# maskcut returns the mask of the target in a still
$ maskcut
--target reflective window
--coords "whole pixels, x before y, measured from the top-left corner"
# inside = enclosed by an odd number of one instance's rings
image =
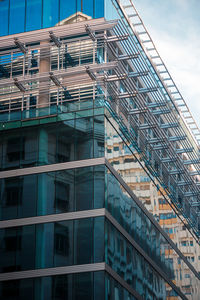
[[[97,18],[104,17],[104,0],[95,0],[94,9],[95,10],[94,17]]]
[[[94,16],[94,0],[77,0],[77,11],[79,12],[83,11],[82,12],[85,14],[93,18]]]
[[[85,159],[104,156],[104,116],[99,116],[97,117],[84,117],[46,125],[40,125],[39,127],[31,128],[26,128],[4,132],[2,131],[0,147],[0,169],[4,170],[7,169],[12,169],[41,165]]]
[[[76,13],[77,9],[77,5],[76,0],[72,0],[70,1],[70,5],[69,6],[69,1],[64,0],[60,0],[60,21],[61,21]]]
[[[24,32],[25,28],[25,0],[10,0],[10,8],[9,27],[9,34]]]
[[[26,31],[29,31],[39,29],[41,28],[42,14],[42,0],[26,0]]]
[[[92,263],[93,259],[93,242],[92,244],[93,238],[93,232],[92,227],[93,219],[89,218],[91,219],[84,219],[76,220],[75,223],[75,232],[74,236],[75,242],[75,249],[76,253],[75,260],[75,264],[81,264]]]
[[[105,272],[101,271],[99,272],[86,272],[82,273],[52,276],[35,278],[18,280],[0,282],[0,298],[4,300],[47,300],[104,300],[104,292]],[[124,298],[120,300],[133,300],[133,298]],[[117,299],[115,298],[108,298],[111,300]]]
[[[43,0],[43,28],[55,26],[58,22],[59,12],[59,1],[57,0]],[[69,6],[69,3],[68,4]]]
[[[0,219],[3,220],[42,215],[92,209],[93,207],[98,208],[104,207],[104,196],[105,166],[100,166],[80,168],[55,172],[44,173],[33,175],[29,175],[4,179],[0,179]]]
[[[9,0],[3,0],[5,1],[0,1],[0,36],[7,35],[8,33],[8,15],[9,9],[8,11],[9,5]],[[0,71],[1,73],[1,69],[0,67]]]
[[[0,272],[9,272],[45,268],[71,265],[76,264],[86,264],[99,262],[103,262],[104,258],[104,217],[98,217],[96,218],[87,218],[78,220],[66,221],[51,223],[46,223],[2,229],[0,231]]]

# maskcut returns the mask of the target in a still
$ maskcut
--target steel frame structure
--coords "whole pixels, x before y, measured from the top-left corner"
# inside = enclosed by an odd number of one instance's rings
[[[121,132],[127,140],[140,155],[140,158],[144,161],[145,167],[152,179],[156,178],[159,184],[157,188],[164,188],[169,198],[178,211],[185,217],[187,228],[192,228],[197,237],[200,238],[200,195],[199,184],[200,164],[198,145],[194,133],[185,121],[183,113],[179,109],[171,93],[163,81],[154,63],[144,49],[143,45],[134,31],[126,11],[133,8],[132,4],[121,7],[121,3],[116,1],[122,10],[117,8],[119,13],[125,13],[120,21],[107,21],[103,18],[80,23],[47,29],[0,38],[1,70],[4,69],[5,79],[0,80],[0,104],[4,105],[5,109],[0,111],[10,113],[12,103],[18,102],[17,110],[26,111],[30,109],[27,99],[31,95],[38,97],[42,94],[55,94],[55,99],[45,104],[36,103],[37,109],[47,107],[53,104],[58,106],[68,102],[83,101],[88,99],[88,92],[92,101],[100,100],[120,125]],[[47,72],[40,72],[39,67],[31,74],[27,71],[32,54],[36,54],[36,60],[40,63],[41,58],[50,59],[51,68],[56,60],[56,67]],[[66,69],[62,64],[62,57],[68,54],[72,61],[76,59],[77,63],[74,67],[72,62]],[[13,63],[23,73],[18,76],[12,74]],[[66,91],[74,95],[69,98],[63,99],[63,95]],[[103,54],[98,60],[98,50]],[[79,92],[86,87],[85,93]]]

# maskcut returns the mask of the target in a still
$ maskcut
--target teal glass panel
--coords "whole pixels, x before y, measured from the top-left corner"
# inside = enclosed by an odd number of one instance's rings
[[[95,209],[105,207],[105,166],[103,165],[99,166],[95,166],[94,169],[94,207]]]
[[[93,168],[86,167],[84,168],[76,169],[75,178],[75,192],[76,206],[76,210],[88,210],[93,208],[93,192],[94,188],[93,173]]]
[[[35,265],[35,226],[26,226],[24,227],[9,228],[0,230],[0,268],[1,272],[6,272],[17,271],[22,270],[33,269]]]
[[[9,0],[3,0],[5,1],[0,1],[0,36],[7,35],[8,33],[8,21],[9,5]]]
[[[104,121],[105,117],[103,115],[101,116],[95,116],[94,119],[94,157],[103,157],[104,155],[105,149],[104,142],[105,134],[104,130],[105,126],[104,125]]]
[[[105,272],[101,271],[99,272],[94,272],[94,285],[93,283],[94,291],[94,300],[104,300],[105,298]]]
[[[93,118],[83,118],[79,119],[76,119],[76,133],[75,131],[76,137],[76,144],[75,148],[76,154],[75,159],[77,160],[91,158],[93,157],[93,134],[92,136],[93,130]]]
[[[59,18],[59,0],[43,0],[43,28],[55,26],[58,22]]]
[[[4,220],[36,216],[59,213],[64,213],[73,211],[88,210],[95,208],[100,208],[104,207],[104,195],[105,165],[100,166],[89,167],[66,170],[61,171],[29,175],[4,179],[0,179],[0,220]]]
[[[74,152],[75,142],[74,137],[75,135],[74,120],[68,120],[70,121],[61,122],[57,124],[57,148],[56,152],[57,158],[57,162],[61,162],[72,161],[74,160]]]
[[[74,256],[75,262],[74,260],[75,264],[83,264],[92,263],[93,261],[93,219],[89,218],[91,219],[85,219],[75,220],[74,237],[75,242],[74,246],[75,258]]]
[[[56,182],[55,177],[55,173],[51,172],[53,173],[46,173],[38,174],[37,176],[38,180],[37,185],[37,215],[41,215],[50,214],[54,213],[55,205]]]
[[[39,29],[42,27],[42,0],[26,0],[26,31],[34,30]]]
[[[86,264],[100,262],[104,261],[104,217],[98,217],[96,218],[89,218],[76,220],[51,223],[42,223],[40,224],[0,229],[0,273],[24,270],[40,269],[54,267],[65,266],[77,264]]]
[[[10,0],[10,7],[9,26],[9,34],[19,33],[24,32],[25,28],[25,0]]]
[[[60,276],[56,276],[52,277],[52,285],[50,286],[54,287],[52,289],[52,300],[73,300],[73,279],[74,275],[58,275]]]
[[[104,261],[104,246],[105,248],[104,242],[105,232],[104,225],[105,221],[104,217],[97,217],[99,218],[94,218],[94,262],[96,262],[96,263]]]
[[[82,273],[74,274],[73,286],[74,294],[73,300],[93,300],[93,273],[89,272],[85,273]]]
[[[54,223],[47,223],[43,224],[36,225],[35,240],[35,268],[42,268],[53,267],[54,251]],[[27,254],[28,256],[28,251]]]
[[[5,281],[0,283],[0,299],[5,300],[28,300],[26,299],[32,300],[39,299],[46,300],[43,298],[35,298],[34,295],[34,279],[22,279],[24,280],[19,280]]]
[[[61,213],[73,211],[75,206],[74,202],[75,194],[75,170],[68,170],[64,171],[56,172],[55,187],[55,200],[54,205],[55,209],[55,213]]]
[[[11,219],[16,216],[17,216],[18,213],[18,209],[21,205],[21,184],[19,176],[18,178],[10,178],[3,180],[1,180],[1,211],[0,215],[2,220]]]
[[[69,1],[64,0],[60,0],[60,21],[62,21],[72,15],[76,13],[77,11],[77,1],[75,0],[71,0],[69,4]]]
[[[73,221],[65,221],[67,222],[63,222],[55,223],[54,230],[54,265],[56,266],[60,266],[73,265]]]
[[[19,196],[17,208],[17,216],[20,217],[29,217],[36,214],[36,210],[37,204],[36,200],[37,198],[37,175],[32,175],[28,176],[20,177],[19,189],[18,194]]]
[[[144,300],[149,298],[145,296],[149,290],[153,298],[158,299],[166,299],[166,283],[162,277],[155,272],[153,268],[144,258],[125,238],[109,221],[106,221],[106,261],[114,271],[118,273],[127,283],[141,295]],[[121,299],[120,294],[118,299]]]
[[[1,170],[29,167],[37,165],[43,165],[91,158],[104,156],[104,116],[88,117],[88,109],[82,111],[81,115],[86,116],[80,118],[49,124],[42,124],[38,127],[27,127],[22,129],[5,131],[1,133],[0,150],[0,168]],[[78,103],[76,109],[84,104],[88,104],[93,105],[91,101],[83,103],[83,102]]]

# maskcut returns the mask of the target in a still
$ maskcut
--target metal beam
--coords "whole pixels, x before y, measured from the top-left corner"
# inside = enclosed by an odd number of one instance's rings
[[[129,72],[128,75],[129,78],[135,78],[139,77],[146,76],[149,74],[149,71],[142,71],[144,72],[140,71],[142,72]]]
[[[171,110],[169,109],[165,109],[163,110],[153,110],[150,112],[154,115],[158,115],[167,114],[171,113]]]
[[[164,106],[166,106],[166,102],[154,102],[152,103],[146,103],[146,107],[147,106],[150,108],[154,108]]]
[[[163,129],[174,128],[178,127],[179,125],[179,123],[177,122],[175,123],[170,123],[160,124],[160,126],[159,127]]]
[[[56,86],[60,87],[61,85],[61,83],[53,73],[54,72],[49,72],[50,78],[54,83]]]
[[[134,59],[138,58],[139,54],[137,53],[135,54],[125,54],[117,56],[117,60],[123,60]]]
[[[27,51],[27,50],[23,43],[19,41],[19,39],[15,37],[14,40],[14,42],[19,49],[25,54]]]
[[[17,88],[23,93],[27,90],[26,89],[23,85],[23,84],[19,82],[17,78],[14,78],[14,83]]]
[[[49,31],[49,35],[51,39],[55,44],[56,46],[60,48],[62,44],[56,36],[52,31]]]
[[[183,164],[186,165],[195,164],[199,164],[200,162],[200,160],[198,159],[194,159],[196,160],[183,160]]]
[[[90,77],[93,81],[96,81],[96,77],[94,73],[91,71],[89,66],[84,67],[86,68],[86,71]]]
[[[174,142],[184,140],[188,137],[186,135],[184,136],[174,136],[168,137],[168,139],[170,142]]]
[[[129,114],[131,115],[135,114],[146,113],[147,112],[147,108],[140,108],[142,109],[138,108],[136,108],[131,110],[130,110]]]
[[[94,33],[91,28],[87,23],[85,26],[85,29],[90,38],[94,41],[96,40],[95,34]]]
[[[156,92],[158,90],[157,87],[149,87],[145,88],[140,88],[138,89],[138,93],[143,93]]]
[[[193,152],[194,148],[185,148],[181,149],[176,149],[176,153],[179,154],[188,153],[189,152]]]

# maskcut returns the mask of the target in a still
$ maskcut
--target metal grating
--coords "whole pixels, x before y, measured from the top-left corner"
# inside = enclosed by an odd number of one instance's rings
[[[134,5],[132,0],[116,0],[133,30],[137,38],[144,49],[146,54],[154,67],[158,73],[159,76],[166,88],[172,100],[176,105],[182,115],[184,120],[196,141],[199,147],[200,143],[200,130],[190,111],[188,106],[185,101],[182,95],[178,89],[168,70],[158,52],[154,43],[143,22]]]

